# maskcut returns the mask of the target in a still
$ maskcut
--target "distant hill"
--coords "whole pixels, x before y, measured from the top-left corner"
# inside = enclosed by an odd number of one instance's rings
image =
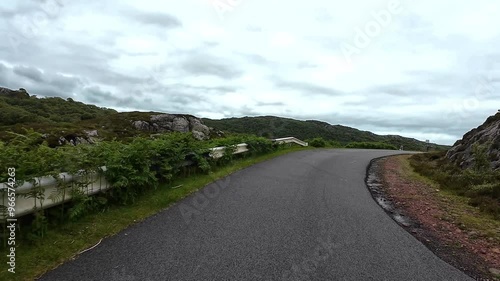
[[[204,118],[203,121],[206,125],[222,131],[238,133],[249,133],[271,138],[280,137],[293,136],[303,140],[321,137],[327,140],[339,141],[342,145],[352,142],[381,142],[390,144],[399,148],[402,144],[405,150],[411,150],[422,151],[426,150],[427,143],[412,138],[390,135],[378,135],[368,131],[363,131],[350,127],[339,125],[332,125],[325,122],[313,120],[302,121],[293,119],[270,116],[261,116],[259,117],[253,117],[231,118],[216,120]],[[446,150],[450,147],[436,144],[431,144],[431,149]]]
[[[126,140],[138,135],[147,136],[152,134],[171,131],[192,132],[198,139],[204,139],[210,136],[221,135],[218,131],[253,134],[270,138],[293,136],[304,140],[319,137],[329,140],[333,140],[345,144],[352,142],[382,142],[399,147],[403,145],[406,150],[426,150],[426,143],[413,139],[396,136],[382,136],[348,127],[339,125],[331,125],[324,122],[311,120],[305,121],[269,116],[257,117],[232,118],[219,120],[201,119],[185,114],[168,114],[157,112],[118,112],[112,109],[95,106],[76,101],[70,98],[64,99],[57,97],[39,98],[35,95],[31,95],[23,89],[15,90],[0,87],[0,140],[8,140],[13,136],[7,132],[24,133],[26,128],[44,134],[51,147],[61,143],[70,142],[74,143],[91,142],[100,139],[111,139]],[[450,147],[433,145],[432,148],[445,150]],[[214,127],[213,131],[207,127]]]
[[[72,123],[108,115],[117,112],[111,109],[98,107],[94,105],[90,105],[75,101],[70,98],[66,100],[58,97],[38,98],[34,95],[30,96],[24,89],[12,90],[0,87],[0,126],[31,123],[44,123],[48,124],[61,123]]]

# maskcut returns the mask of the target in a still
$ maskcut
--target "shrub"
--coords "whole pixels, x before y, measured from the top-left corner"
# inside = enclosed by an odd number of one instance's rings
[[[104,209],[111,204],[128,204],[133,202],[143,193],[153,188],[157,188],[161,182],[169,182],[187,171],[188,173],[200,171],[208,174],[214,165],[227,165],[237,156],[233,155],[236,144],[247,143],[251,155],[265,154],[275,150],[280,146],[265,138],[248,135],[238,135],[207,141],[198,141],[189,133],[172,133],[160,135],[155,138],[143,137],[135,137],[125,142],[115,141],[103,141],[93,145],[65,145],[54,148],[49,147],[40,134],[28,131],[26,135],[16,135],[7,143],[0,141],[0,181],[5,182],[8,177],[7,172],[9,167],[16,167],[16,178],[21,181],[32,181],[35,177],[51,175],[55,177],[62,172],[81,175],[77,181],[70,183],[56,179],[56,191],[46,198],[42,187],[34,188],[28,197],[40,199],[63,199],[70,194],[73,200],[50,210],[42,210],[40,204],[34,216],[27,216],[26,221],[32,218],[27,236],[36,238],[44,235],[49,224],[49,216],[62,221],[66,219],[76,220],[90,212]],[[93,173],[101,173],[113,188],[94,196],[89,196],[80,189],[89,184],[89,176]],[[218,146],[226,146],[226,153],[222,158],[215,160],[209,157],[209,149]],[[100,170],[101,166],[106,166],[106,171]],[[192,163],[192,166],[186,167],[185,163]]]
[[[458,195],[468,197],[470,205],[478,207],[484,212],[489,213],[500,219],[500,171],[492,171],[484,161],[480,147],[475,147],[472,152],[475,153],[476,161],[474,165],[471,169],[462,170],[444,157],[444,153],[438,154],[434,153],[416,154],[410,158],[410,164],[416,172],[437,182],[442,188],[453,192]]]
[[[250,149],[251,154],[256,155],[269,153],[276,150],[279,147],[270,140],[263,137],[252,137],[245,139],[244,143],[245,142],[248,146],[249,151]]]
[[[326,147],[327,143],[323,138],[314,138],[310,140],[308,140],[308,144],[314,147]]]
[[[352,142],[348,144],[347,143],[346,148],[352,148],[371,149],[380,149],[397,150],[396,146],[390,144],[378,142]]]
[[[328,145],[335,148],[339,148],[343,147],[341,143],[337,141],[331,140],[329,142],[328,140]]]

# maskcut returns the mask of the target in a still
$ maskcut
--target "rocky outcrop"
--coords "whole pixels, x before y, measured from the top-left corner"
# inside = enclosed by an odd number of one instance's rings
[[[99,138],[98,131],[96,130],[84,130],[83,133],[85,134],[65,134],[57,139],[57,145],[62,146],[60,145],[72,144],[70,145],[89,144],[94,144],[98,142],[98,136]],[[45,133],[42,137],[45,139],[49,139],[51,136]]]
[[[210,139],[211,130],[207,126],[203,124],[201,120],[193,116],[186,115],[168,114],[159,114],[157,115],[152,115],[148,121],[141,120],[133,121],[132,124],[137,130],[152,132],[156,133],[173,132],[191,132],[196,139],[201,140]]]
[[[472,152],[473,146],[476,144],[485,146],[487,155],[491,165],[491,168],[495,170],[500,170],[500,111],[497,114],[488,118],[484,124],[476,128],[465,134],[461,140],[457,141],[451,149],[447,152],[446,157],[464,169],[469,168],[474,164],[474,156]]]
[[[29,98],[30,96],[24,88],[20,88],[19,90],[12,90],[7,88],[1,87],[0,88],[0,95],[3,95],[8,97],[19,98]]]

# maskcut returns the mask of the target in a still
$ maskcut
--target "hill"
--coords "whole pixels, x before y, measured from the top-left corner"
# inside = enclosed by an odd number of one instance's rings
[[[182,132],[192,132],[197,139],[207,139],[212,132],[197,118],[191,115],[181,114],[168,114],[157,112],[120,112],[110,109],[75,101],[70,98],[64,99],[56,97],[40,98],[34,95],[30,95],[24,89],[12,90],[0,87],[0,140],[7,141],[15,136],[9,132],[24,134],[28,128],[42,134],[52,148],[68,142],[73,144],[84,143],[92,143],[98,140],[107,140],[116,139],[125,141],[137,136],[150,136],[151,134],[175,131]]]
[[[343,144],[347,144],[351,142],[380,142],[390,144],[398,147],[402,146],[407,150],[413,150],[422,151],[426,150],[427,143],[414,139],[391,135],[378,135],[368,131],[363,131],[350,127],[339,125],[332,125],[325,122],[313,120],[303,121],[272,116],[261,116],[259,117],[253,117],[231,118],[216,120],[206,118],[202,119],[205,124],[210,127],[227,132],[242,133],[249,133],[270,138],[292,136],[305,140],[320,137],[327,140],[337,141]],[[431,149],[445,150],[450,147],[435,144],[431,144]]]
[[[269,138],[293,136],[303,140],[321,137],[327,140],[338,141],[343,145],[354,142],[377,142],[389,144],[399,148],[401,146],[408,150],[426,150],[427,144],[418,140],[396,136],[381,136],[370,132],[339,125],[331,125],[325,122],[312,120],[302,121],[271,116],[255,117],[232,118],[219,120],[201,119],[185,114],[167,114],[159,112],[118,112],[112,109],[95,106],[75,101],[71,98],[65,99],[57,97],[39,98],[28,93],[24,89],[12,90],[0,87],[0,140],[7,141],[13,136],[8,132],[25,133],[27,128],[43,134],[51,146],[56,146],[67,142],[78,143],[93,142],[98,139],[108,140],[112,139],[127,140],[139,135],[148,136],[152,134],[173,131],[187,132],[191,131],[197,139],[205,139],[215,135],[221,135],[219,131],[252,134]],[[449,149],[444,146],[430,145],[434,149]]]
[[[29,95],[24,89],[12,90],[0,87],[0,126],[5,126],[18,124],[37,123],[53,124],[58,123],[72,123],[108,115],[117,112],[111,109],[98,107],[94,105],[88,105],[81,102],[77,102],[70,98],[66,100],[58,97],[40,98],[34,95]]]
[[[495,115],[491,116],[480,126],[470,131],[464,135],[462,139],[457,141],[451,149],[447,152],[446,157],[462,168],[471,168],[472,166],[483,165],[478,162],[478,158],[483,157],[482,161],[494,170],[500,170],[500,111]],[[484,155],[474,155],[479,153]]]

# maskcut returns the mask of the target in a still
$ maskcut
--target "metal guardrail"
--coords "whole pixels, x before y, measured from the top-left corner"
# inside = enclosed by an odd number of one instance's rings
[[[298,139],[294,137],[287,137],[283,138],[275,139],[273,141],[280,143],[295,143],[302,146],[308,146],[308,143]]]
[[[20,217],[34,212],[37,210],[49,208],[70,201],[72,197],[69,191],[65,192],[64,199],[60,196],[52,196],[59,192],[57,185],[58,180],[51,176],[44,176],[33,179],[35,184],[26,181],[22,185],[15,188],[16,193],[15,210],[15,217]],[[107,182],[102,174],[74,175],[66,173],[61,173],[58,178],[68,184],[84,177],[87,185],[78,188],[87,195],[92,195],[106,190],[113,187]],[[5,183],[0,183],[0,193],[1,205],[6,206],[8,201],[7,192],[9,186]],[[274,139],[273,141],[280,143],[295,143],[307,147],[307,143],[293,137],[286,138]],[[43,187],[44,200],[27,196],[35,186]],[[222,157],[226,147],[216,147],[211,149],[209,156],[215,159]],[[237,144],[233,154],[239,154],[249,151],[247,143]],[[102,166],[101,170],[106,172],[106,167]],[[0,220],[5,218],[0,212]]]

